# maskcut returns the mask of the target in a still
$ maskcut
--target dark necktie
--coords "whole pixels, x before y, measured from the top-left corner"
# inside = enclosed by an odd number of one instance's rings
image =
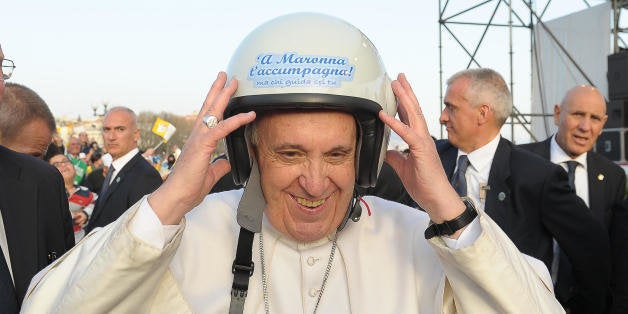
[[[559,269],[561,273],[565,273],[565,268],[570,270],[571,268],[570,264],[564,265],[568,260],[556,241],[554,238],[553,243],[553,258],[550,271],[553,282],[557,284],[558,277],[563,275],[559,275]],[[570,160],[565,162],[567,166],[568,181],[571,191],[575,192],[575,171],[580,162],[574,160]],[[566,273],[571,273],[568,270]]]
[[[571,160],[566,162],[568,170],[568,175],[569,185],[573,192],[574,191],[575,193],[575,171],[579,163],[577,161]]]
[[[452,178],[451,183],[454,188],[459,195],[460,196],[467,196],[467,185],[465,175],[469,162],[467,155],[461,155],[458,159],[457,165],[457,169]]]
[[[0,248],[0,313],[18,313],[18,305],[14,287],[10,272],[8,267],[3,253],[2,248]]]
[[[108,172],[100,192],[99,196],[103,197],[105,193],[109,187],[112,176],[115,171],[115,169],[112,164],[108,169]]]

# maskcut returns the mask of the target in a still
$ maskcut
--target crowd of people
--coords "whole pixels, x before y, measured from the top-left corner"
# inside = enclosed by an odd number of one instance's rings
[[[499,134],[512,111],[512,96],[501,74],[489,68],[463,70],[449,77],[440,122],[447,130],[447,140],[431,138],[419,102],[404,74],[390,81],[375,47],[354,26],[324,14],[302,13],[275,18],[253,31],[239,46],[226,73],[220,72],[210,89],[183,149],[176,147],[164,159],[151,148],[140,151],[136,112],[126,107],[113,107],[103,115],[102,148],[83,131],[71,136],[66,145],[56,131],[55,120],[44,100],[28,87],[6,82],[15,64],[3,62],[0,97],[0,313],[84,312],[211,313],[393,313],[628,313],[628,204],[625,198],[626,176],[620,167],[592,150],[607,118],[605,97],[593,86],[575,86],[553,110],[557,132],[542,142],[516,146]],[[406,152],[386,151],[389,131],[394,130],[408,145]],[[296,70],[306,81],[288,86],[268,84],[264,73],[276,73],[275,82],[292,78]],[[219,140],[226,139],[228,153],[214,159]],[[297,25],[316,25],[316,31],[303,36]],[[330,45],[328,34],[334,34],[338,41]]]

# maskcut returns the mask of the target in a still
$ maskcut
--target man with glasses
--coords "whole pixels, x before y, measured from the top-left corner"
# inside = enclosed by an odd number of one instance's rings
[[[12,73],[15,68],[14,62],[11,60],[7,59],[3,59],[2,62],[2,76],[3,80],[7,80],[11,77]]]
[[[42,161],[27,155],[15,152],[0,145],[0,287],[0,313],[18,313],[21,304],[30,280],[36,273],[73,246],[74,240],[71,217],[69,213],[67,199],[65,195],[63,180],[58,170]],[[6,61],[0,46],[0,60],[2,64],[0,80],[0,98],[2,100],[5,89],[4,80],[10,78],[15,65]],[[0,108],[6,105],[0,99]]]

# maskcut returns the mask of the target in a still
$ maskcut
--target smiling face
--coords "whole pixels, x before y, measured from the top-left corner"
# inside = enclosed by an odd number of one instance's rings
[[[260,171],[262,189],[267,205],[265,212],[271,224],[280,232],[300,242],[311,242],[322,238],[330,234],[338,227],[345,215],[353,194],[355,174],[356,127],[354,118],[349,114],[337,112],[308,112],[306,113],[290,113],[272,114],[260,117],[256,122],[257,143],[255,151]]]
[[[579,86],[570,90],[565,97],[561,105],[556,105],[554,109],[554,121],[558,128],[556,135],[556,140],[559,145],[570,157],[574,158],[592,149],[595,144],[598,137],[602,132],[603,127],[607,119],[605,100],[598,90],[590,86]]]
[[[63,177],[65,182],[73,182],[75,174],[75,169],[71,162],[66,156],[62,154],[58,154],[49,159],[49,163],[55,167],[59,170]]]

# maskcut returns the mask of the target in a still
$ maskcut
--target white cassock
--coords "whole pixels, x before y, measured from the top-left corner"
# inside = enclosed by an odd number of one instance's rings
[[[375,197],[364,197],[365,204],[360,222],[350,222],[338,234],[335,255],[318,309],[318,313],[563,313],[563,309],[553,296],[551,279],[544,266],[532,263],[522,254],[490,218],[482,213],[465,231],[475,228],[477,233],[465,248],[453,248],[441,238],[425,239],[423,234],[430,219],[424,212]],[[231,271],[239,230],[235,217],[237,204],[242,194],[241,190],[210,195],[177,226],[161,226],[145,198],[140,201],[115,222],[88,236],[74,248],[38,274],[32,281],[22,308],[22,313],[228,313],[233,275]],[[314,243],[298,243],[280,234],[264,219],[262,231],[270,313],[313,313],[331,250],[331,240],[326,238]],[[258,234],[253,243],[254,273],[250,279],[249,290],[244,313],[265,313]]]

